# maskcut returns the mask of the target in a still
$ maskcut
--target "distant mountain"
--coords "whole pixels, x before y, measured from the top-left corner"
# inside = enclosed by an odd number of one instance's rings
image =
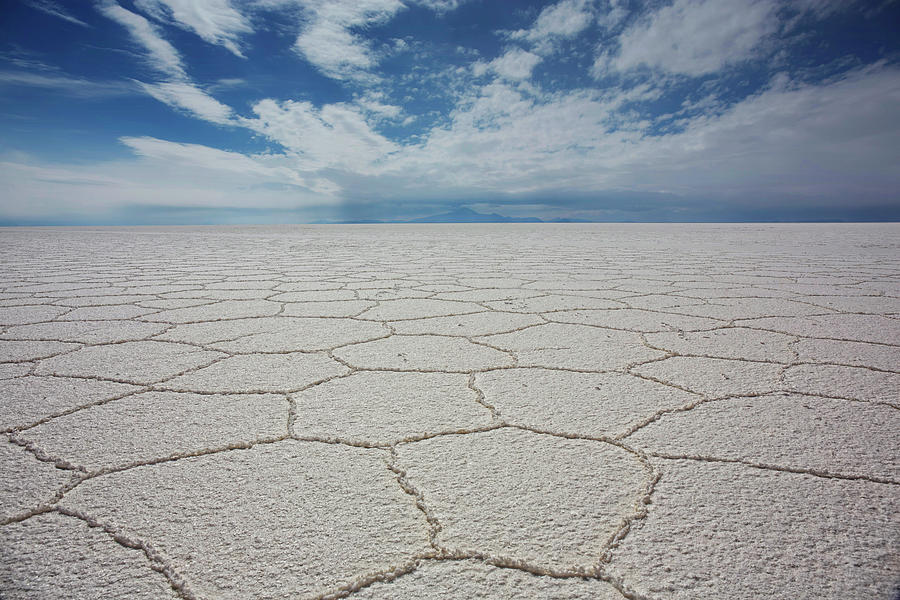
[[[309,225],[383,225],[386,223],[400,223],[403,221],[381,221],[377,219],[352,219],[345,221],[333,221],[330,219],[320,219],[317,221],[310,221]]]
[[[558,218],[550,220],[545,220],[535,217],[510,217],[494,213],[487,214],[477,212],[468,208],[462,207],[450,212],[409,220],[357,220],[335,221],[320,221],[316,223],[347,224],[375,224],[418,223],[570,223],[591,222],[586,220],[576,219]]]
[[[488,214],[480,213],[468,208],[462,207],[450,212],[440,214],[407,221],[410,223],[539,223],[544,221],[536,217],[508,217],[494,213]]]

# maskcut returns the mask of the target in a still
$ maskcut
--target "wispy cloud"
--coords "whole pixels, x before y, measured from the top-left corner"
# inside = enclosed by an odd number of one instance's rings
[[[18,176],[5,180],[14,185],[23,180],[31,180],[37,182],[66,185],[70,184],[82,186],[106,186],[124,183],[112,176],[98,172],[86,172],[59,166],[47,166],[31,164],[20,160],[28,157],[19,157],[19,161],[11,160],[0,160],[0,172],[8,174],[14,174]]]
[[[97,81],[71,77],[52,72],[43,72],[39,73],[19,71],[0,71],[0,86],[18,86],[40,88],[57,91],[68,96],[88,99],[93,98],[104,98],[134,94],[138,92],[137,86],[129,82],[103,81]]]
[[[860,0],[794,0],[790,6],[795,10],[802,12],[809,12],[820,18],[826,17],[838,12],[855,8],[860,4]],[[864,8],[871,10],[878,10],[894,0],[884,0],[879,4],[877,0]]]
[[[252,33],[253,29],[248,18],[235,9],[228,0],[136,0],[135,5],[155,18],[164,21],[172,20],[180,27],[192,31],[209,43],[223,46],[238,57],[244,58],[239,41],[240,35]]]
[[[103,0],[98,6],[99,10],[106,16],[124,26],[129,32],[133,39],[137,42],[147,51],[150,65],[157,70],[172,77],[185,80],[187,77],[180,54],[176,50],[147,19],[142,16],[123,8],[113,0]]]
[[[267,181],[305,186],[306,182],[295,170],[282,166],[268,166],[263,162],[271,157],[254,157],[235,152],[225,151],[198,144],[178,143],[146,136],[144,137],[124,137],[119,140],[127,146],[137,155],[145,158],[228,173],[261,176]]]
[[[369,70],[380,61],[378,53],[365,38],[352,30],[385,22],[405,6],[398,0],[296,0],[307,16],[295,44],[299,53],[324,74],[335,79],[373,79]]]
[[[0,166],[0,180],[14,181],[9,197],[63,211],[67,192],[77,201],[100,208],[155,203],[254,210],[317,210],[338,203],[410,204],[451,198],[483,203],[543,207],[632,203],[635,208],[743,206],[748,211],[780,203],[836,205],[896,202],[900,69],[889,60],[863,66],[863,59],[847,52],[829,57],[828,63],[809,58],[816,19],[835,18],[838,0],[665,0],[631,13],[634,4],[620,0],[560,0],[537,11],[521,30],[481,27],[490,41],[435,43],[395,29],[392,21],[408,6],[410,17],[423,15],[413,4],[437,11],[430,28],[450,21],[455,0],[100,0],[99,11],[114,22],[98,21],[113,29],[123,25],[140,60],[154,69],[121,83],[75,77],[37,61],[0,71],[0,87],[31,86],[78,98],[144,93],[183,115],[221,127],[205,139],[228,140],[222,148],[164,140],[183,139],[173,124],[168,131],[120,138],[129,151],[124,158],[79,168],[9,158]],[[315,76],[280,87],[277,80],[303,59],[334,81]],[[260,60],[251,43],[280,44],[276,71]],[[185,137],[204,130],[202,124],[183,129]],[[211,48],[177,27],[222,48]],[[515,13],[515,27],[523,27],[522,12]],[[134,62],[116,55],[115,65]]]
[[[198,219],[217,218],[229,210],[244,219],[255,214],[262,215],[263,220],[271,219],[272,211],[294,216],[292,221],[303,220],[295,215],[341,202],[336,185],[324,178],[314,178],[308,183],[292,168],[288,168],[286,157],[249,156],[194,144],[183,144],[145,137],[121,139],[136,157],[84,165],[49,164],[24,155],[0,157],[0,180],[4,181],[4,194],[19,201],[0,205],[0,220],[18,222],[147,222],[147,218],[184,219],[186,214],[194,214]]]
[[[490,70],[503,78],[511,80],[521,80],[528,79],[536,65],[542,61],[541,57],[537,55],[518,48],[512,48],[496,59],[487,63],[478,62],[473,65],[474,73],[479,76]]]
[[[626,99],[620,91],[607,94],[576,92],[537,101],[524,97],[520,91],[494,84],[464,111],[457,112],[452,127],[433,131],[424,146],[408,149],[397,159],[412,181],[421,172],[442,178],[441,184],[477,186],[483,189],[533,191],[554,189],[664,191],[687,197],[739,198],[742,202],[760,202],[764,198],[804,197],[839,203],[845,201],[847,193],[887,199],[900,184],[900,177],[891,166],[900,129],[900,117],[893,108],[900,99],[900,69],[878,66],[852,72],[825,85],[803,85],[777,76],[769,88],[716,115],[700,114],[686,121],[682,131],[665,135],[652,134],[652,122],[634,116],[624,124],[615,122]]]
[[[382,92],[370,92],[356,99],[355,104],[361,109],[369,115],[378,120],[395,120],[403,115],[403,110],[401,106],[383,103],[386,95]]]
[[[417,4],[439,13],[446,13],[457,9],[461,5],[471,0],[411,0],[411,3]]]
[[[552,51],[555,40],[573,37],[589,26],[593,19],[592,6],[585,0],[563,0],[543,9],[535,21],[531,28],[516,31],[510,34],[509,38],[530,42],[534,45],[536,51],[543,54]]]
[[[697,76],[717,71],[728,65],[750,58],[763,39],[777,30],[776,5],[772,0],[677,0],[671,5],[665,6],[647,16],[625,31],[619,39],[620,47],[618,53],[608,57],[597,66],[607,66],[620,71],[642,66],[673,73]]]
[[[267,8],[299,7],[303,15],[301,29],[294,46],[300,54],[324,74],[337,80],[376,81],[370,70],[377,65],[382,57],[380,53],[362,33],[365,29],[386,23],[409,5],[418,5],[440,14],[455,10],[468,0],[378,0],[257,0],[253,6]]]
[[[893,107],[900,98],[900,70],[883,65],[854,72],[824,85],[808,85],[775,78],[767,89],[715,114],[699,114],[683,119],[680,131],[661,135],[653,132],[654,121],[622,110],[633,100],[654,92],[645,88],[530,95],[527,91],[499,82],[487,84],[457,106],[449,125],[432,128],[418,144],[397,145],[372,130],[361,114],[346,106],[327,105],[318,110],[310,104],[263,101],[254,107],[260,119],[249,126],[298,156],[298,165],[312,173],[325,172],[345,190],[347,201],[364,202],[366,197],[425,198],[435,193],[465,197],[558,195],[562,198],[612,190],[622,193],[662,194],[669,198],[702,198],[753,206],[767,198],[809,199],[838,206],[853,189],[859,197],[861,173],[865,173],[866,199],[876,202],[900,183],[892,165],[900,122]]]
[[[232,109],[221,103],[194,84],[181,81],[151,84],[141,83],[141,87],[145,92],[161,102],[185,111],[198,118],[217,124],[230,124],[232,117]]]
[[[158,29],[144,17],[123,8],[111,0],[106,0],[99,5],[99,9],[107,16],[125,26],[131,34],[144,48],[151,63],[159,72],[168,77],[166,81],[151,83],[136,82],[140,89],[157,100],[204,120],[218,124],[229,124],[232,120],[232,109],[218,101],[191,80],[184,67],[184,63],[180,54],[168,41],[164,39]]]
[[[257,103],[252,107],[257,119],[242,119],[244,125],[264,135],[289,151],[298,155],[304,170],[313,171],[335,168],[362,174],[373,173],[377,164],[400,147],[375,131],[360,110],[350,105],[340,104],[325,105],[320,110],[307,102],[278,102],[267,99]]]
[[[24,3],[32,7],[47,14],[77,25],[84,27],[90,27],[89,24],[74,16],[66,10],[58,3],[52,0],[24,0]]]

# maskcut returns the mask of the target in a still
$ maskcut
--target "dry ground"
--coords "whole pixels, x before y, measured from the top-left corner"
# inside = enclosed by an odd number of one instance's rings
[[[536,598],[581,599],[893,599],[900,576],[900,229],[891,225],[520,225],[1,230],[0,235],[0,423],[6,439],[0,449],[0,596],[4,598]]]

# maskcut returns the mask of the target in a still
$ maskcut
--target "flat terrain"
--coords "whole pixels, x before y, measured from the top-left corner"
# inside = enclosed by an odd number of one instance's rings
[[[895,599],[900,573],[900,225],[434,225],[0,230],[0,485],[0,598],[238,599],[273,598],[836,599]]]

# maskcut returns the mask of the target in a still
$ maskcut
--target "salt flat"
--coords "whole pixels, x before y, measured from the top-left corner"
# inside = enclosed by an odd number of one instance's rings
[[[458,225],[0,229],[0,454],[0,598],[442,598],[673,599],[797,598],[894,600],[900,586],[900,225]]]

